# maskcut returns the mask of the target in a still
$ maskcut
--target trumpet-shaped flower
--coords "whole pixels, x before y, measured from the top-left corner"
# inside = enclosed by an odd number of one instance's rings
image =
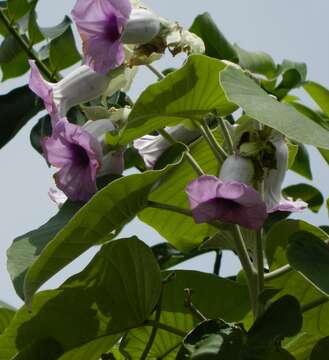
[[[129,0],[77,0],[76,4],[72,12],[73,17],[78,29],[83,42],[83,47],[85,63],[97,72],[104,73],[121,65],[125,59],[125,53],[123,43],[130,43],[143,44],[148,42],[156,36],[160,30],[160,21],[150,12],[144,9],[133,9]]]
[[[188,195],[190,206],[194,219],[196,223],[204,223],[219,220],[224,223],[233,224],[237,224],[250,229],[259,230],[267,218],[266,205],[262,200],[260,194],[253,188],[237,181],[221,181],[218,177],[205,175],[194,180],[187,186],[186,191]]]
[[[55,181],[58,188],[63,191],[66,196],[75,201],[88,201],[91,196],[97,191],[96,181],[96,177],[110,173],[115,174],[121,174],[123,170],[123,161],[122,152],[114,153],[110,153],[103,156],[102,145],[100,135],[114,128],[112,122],[108,119],[100,120],[96,121],[91,124],[87,123],[86,128],[69,123],[65,118],[61,118],[54,123],[51,137],[45,138],[42,142],[45,157],[49,163],[60,170],[54,176]]]
[[[134,146],[137,150],[144,161],[147,168],[153,168],[156,162],[160,157],[170,146],[170,142],[160,135],[152,136],[154,135],[146,135],[134,141]],[[174,127],[169,127],[165,130],[177,141],[182,142],[186,144],[190,143],[200,136],[199,130],[189,130],[182,125],[178,125]]]
[[[81,103],[89,101],[99,96],[106,91],[112,78],[111,76],[104,76],[92,70],[87,66],[84,65],[76,69],[63,79],[57,83],[52,83],[45,80],[42,76],[33,60],[30,60],[31,71],[29,83],[29,88],[42,99],[49,114],[53,116],[57,114],[61,117],[65,117],[69,109]],[[112,93],[118,90],[120,89],[112,89]]]
[[[306,208],[307,208],[308,204],[301,200],[292,201],[292,199],[283,197],[282,192],[282,186],[288,166],[288,147],[286,142],[282,135],[278,134],[273,137],[271,141],[275,148],[276,164],[276,169],[270,169],[267,174],[264,181],[265,199],[266,206],[269,213],[277,211],[294,212],[300,212]]]

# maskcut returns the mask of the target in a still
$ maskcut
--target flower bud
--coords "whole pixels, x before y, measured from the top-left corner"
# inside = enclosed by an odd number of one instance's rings
[[[133,9],[129,19],[122,35],[122,42],[128,44],[145,44],[151,41],[155,37],[157,36],[160,30],[160,22],[158,17],[150,11],[145,9],[139,8],[141,9]]]
[[[223,181],[237,181],[248,185],[252,184],[255,172],[253,162],[249,159],[242,157],[238,155],[230,155],[224,162],[220,170],[219,178]]]
[[[288,156],[289,152],[287,144],[284,138],[280,133],[272,137],[271,141],[275,148],[276,165],[276,169],[269,169],[264,181],[264,188],[265,202],[269,213],[277,211],[297,212],[301,211],[307,207],[307,203],[300,200],[294,201],[291,199],[285,199],[282,195],[282,187],[287,169],[288,169]]]

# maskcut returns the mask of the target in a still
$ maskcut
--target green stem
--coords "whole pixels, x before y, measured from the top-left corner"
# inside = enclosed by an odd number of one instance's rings
[[[262,292],[263,292],[264,288],[264,254],[262,238],[262,234],[261,230],[257,232],[256,245],[256,253],[257,275],[257,295],[258,293],[257,299]],[[263,309],[263,304],[259,301],[257,301],[257,317],[258,317],[263,313],[264,307]]]
[[[6,15],[3,10],[0,10],[0,18],[8,30],[13,36],[20,45],[22,48],[30,58],[35,60],[38,66],[42,72],[46,75],[48,79],[52,79],[52,73],[50,69],[40,60],[35,52],[25,40],[14,27],[11,23]]]
[[[301,308],[302,313],[306,312],[315,308],[328,302],[329,301],[329,297],[325,296],[322,297],[308,303],[302,305]]]
[[[234,144],[230,133],[226,123],[224,119],[220,117],[218,117],[218,122],[220,126],[222,133],[223,136],[228,149],[230,154],[232,154],[235,152],[234,148]]]
[[[185,298],[184,303],[186,308],[189,309],[192,314],[193,315],[194,315],[197,321],[206,321],[207,319],[201,312],[193,303],[192,300],[192,296],[193,292],[192,289],[188,288],[186,288],[185,290],[184,288],[185,294]]]
[[[271,272],[264,275],[264,280],[267,281],[273,280],[284,275],[289,272],[293,270],[289,264],[284,266],[283,266]]]
[[[149,338],[144,350],[141,356],[140,360],[144,360],[148,358],[147,357],[152,347],[157,333],[159,321],[160,321],[161,311],[162,299],[162,295],[161,293],[159,301],[156,308],[155,321],[155,323],[152,329],[152,331]]]
[[[225,160],[227,156],[227,154],[224,149],[220,146],[216,139],[211,130],[206,122],[207,121],[203,121],[203,124],[199,126],[203,136],[208,143],[215,156],[221,164]]]
[[[156,322],[156,324],[158,328],[177,335],[181,337],[185,337],[186,336],[186,332],[162,323],[161,322],[157,322],[154,320],[148,320],[144,322],[142,326],[154,326]],[[139,327],[141,327],[140,325]]]
[[[154,208],[160,209],[182,214],[187,216],[192,217],[192,212],[191,210],[182,208],[172,205],[165,204],[159,203],[152,201],[148,201],[148,206]]]
[[[234,239],[235,243],[235,247],[240,260],[241,264],[246,275],[252,309],[255,317],[257,316],[257,301],[258,303],[257,294],[258,294],[257,287],[257,272],[253,264],[250,259],[243,237],[240,227],[237,225],[234,226],[235,234]]]
[[[150,64],[146,64],[145,66],[158,77],[159,80],[161,80],[165,78],[165,75],[164,75],[153,66]]]
[[[189,151],[186,151],[184,154],[185,157],[192,167],[195,172],[196,172],[198,176],[201,176],[205,174],[201,167],[200,166]],[[172,144],[177,144],[178,142],[164,129],[159,129],[158,131],[160,135],[162,135],[166,140]]]
[[[216,255],[215,260],[213,273],[218,276],[219,276],[221,264],[222,257],[222,253],[221,250],[217,250],[215,251]]]

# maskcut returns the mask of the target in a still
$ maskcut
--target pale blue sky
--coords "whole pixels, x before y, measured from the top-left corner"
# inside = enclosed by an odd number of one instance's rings
[[[328,24],[329,4],[328,0],[292,0],[288,1],[268,0],[232,0],[228,1],[212,0],[146,0],[145,3],[161,16],[178,21],[188,28],[195,16],[205,11],[210,12],[225,35],[232,41],[249,50],[262,50],[268,52],[278,61],[286,58],[297,61],[305,61],[308,65],[308,78],[320,82],[329,88],[329,28]],[[29,143],[29,133],[36,120],[35,118],[23,129],[13,141],[0,151],[1,176],[0,201],[1,226],[0,231],[0,299],[15,305],[21,304],[12,287],[6,268],[6,251],[15,237],[39,226],[46,221],[56,212],[56,208],[50,201],[47,195],[48,188],[53,185],[50,171],[41,157],[32,148]],[[69,13],[74,4],[75,0],[59,0],[53,1],[39,0],[38,10],[40,23],[44,26],[54,25],[60,21],[65,13]],[[317,154],[313,151],[314,156],[313,171],[316,185],[328,196],[328,168]],[[153,230],[135,222],[126,228],[123,235],[130,235],[137,232],[141,239],[151,244],[161,239]],[[65,277],[82,268],[96,250],[92,250],[45,285],[50,288],[59,285]],[[155,80],[152,74],[142,69],[131,91],[131,97],[136,98],[142,89]],[[212,257],[201,257],[181,267],[188,268],[194,267],[206,271],[211,271],[213,264]],[[300,217],[319,225],[328,223],[326,211],[323,207],[319,217],[307,212]],[[230,274],[238,269],[238,262],[231,256],[225,256],[222,274]],[[15,86],[23,85],[26,81],[26,77],[8,81],[0,85],[0,94],[6,93]],[[168,56],[157,65],[160,69],[181,63],[181,58],[173,60]],[[308,182],[290,173],[287,177],[287,183]]]

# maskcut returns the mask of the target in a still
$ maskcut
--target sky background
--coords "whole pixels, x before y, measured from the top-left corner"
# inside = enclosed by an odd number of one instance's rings
[[[191,25],[195,16],[206,11],[210,12],[219,27],[229,40],[248,50],[269,52],[278,63],[285,58],[296,61],[305,61],[308,66],[308,78],[329,87],[329,28],[328,24],[329,0],[300,1],[296,0],[285,1],[271,0],[232,0],[228,1],[212,0],[146,0],[146,4],[161,16],[178,21],[187,28]],[[16,306],[22,303],[13,290],[6,268],[6,251],[16,237],[40,226],[57,212],[56,206],[50,201],[47,194],[49,187],[53,186],[51,172],[42,157],[34,151],[29,142],[29,134],[40,115],[30,121],[11,142],[0,151],[0,164],[1,168],[0,187],[0,299]],[[65,14],[69,14],[75,2],[74,0],[39,0],[38,11],[41,26],[52,26],[60,22]],[[328,187],[329,168],[315,151],[311,149],[314,184],[323,191],[326,198],[329,194]],[[97,250],[93,248],[49,281],[43,288],[52,288],[57,286],[68,276],[82,269]],[[162,240],[160,236],[154,231],[136,220],[124,229],[121,236],[129,236],[136,233],[141,239],[151,245]],[[129,94],[135,100],[142,90],[157,79],[146,69],[141,69]],[[213,271],[213,256],[207,255],[181,265],[180,268],[198,269],[204,271]],[[224,259],[221,274],[225,276],[235,273],[239,268],[239,263],[235,257],[226,252]],[[308,211],[298,217],[318,225],[328,224],[328,215],[324,206],[317,216]],[[0,95],[18,86],[26,84],[27,75],[18,79],[10,80],[0,84]],[[178,66],[184,61],[181,57],[174,59],[168,56],[155,65],[160,69],[172,66]],[[286,179],[286,184],[290,184],[309,181],[289,172]],[[296,93],[311,106],[313,102],[300,91]]]

